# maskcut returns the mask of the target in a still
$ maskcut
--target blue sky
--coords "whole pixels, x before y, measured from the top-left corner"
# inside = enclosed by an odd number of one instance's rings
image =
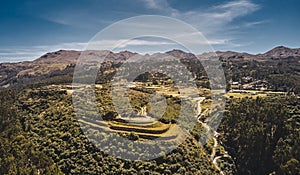
[[[254,53],[261,53],[281,44],[288,47],[300,47],[300,19],[300,1],[296,0],[228,0],[224,1],[218,0],[184,0],[82,0],[43,0],[39,1],[33,0],[12,0],[10,1],[2,1],[0,8],[0,19],[1,23],[0,32],[0,62],[12,62],[26,60],[32,60],[47,52],[63,49],[68,49],[83,50],[90,39],[97,33],[106,27],[113,23],[126,18],[141,15],[161,15],[176,18],[184,21],[190,24],[202,32],[212,45],[215,50],[229,50]],[[147,45],[148,42],[141,42]]]

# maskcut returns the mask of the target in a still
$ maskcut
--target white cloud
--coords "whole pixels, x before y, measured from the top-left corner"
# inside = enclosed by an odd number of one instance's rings
[[[160,41],[156,41],[140,40],[130,40],[128,41],[120,41],[119,48],[124,48],[130,46],[151,46],[166,45],[174,45],[174,43],[170,42]]]
[[[213,45],[227,45],[230,47],[237,44],[231,43],[234,39],[232,33],[236,30],[242,27],[250,27],[256,25],[263,24],[264,22],[249,23],[245,25],[245,23],[240,26],[233,26],[232,22],[238,18],[248,15],[260,9],[259,5],[254,3],[249,0],[238,0],[227,2],[223,4],[216,5],[203,10],[204,9],[185,11],[185,12],[177,10],[170,5],[167,0],[143,0],[147,8],[150,8],[154,10],[159,11],[163,14],[180,19],[188,23],[193,25],[195,27],[208,38],[209,42]],[[216,39],[211,39],[216,37],[217,35],[219,37]]]
[[[105,49],[106,47],[114,45],[118,47],[119,48],[125,48],[131,46],[152,46],[169,45],[173,45],[176,43],[164,41],[153,41],[141,39],[134,39],[130,40],[122,39],[120,40],[108,40],[94,41],[90,42],[88,47],[91,48],[101,48],[99,49],[103,48]]]
[[[38,58],[44,54],[48,52],[51,52],[59,50],[82,50],[86,47],[87,43],[79,42],[74,42],[70,43],[65,43],[54,45],[50,45],[30,46],[21,46],[10,48],[1,48],[0,51],[0,62],[17,62],[27,60],[33,60]]]
[[[145,3],[146,7],[152,9],[157,10],[161,10],[169,14],[169,16],[181,18],[184,20],[189,20],[189,18],[183,18],[185,17],[189,17],[193,18],[198,17],[207,18],[204,20],[209,21],[210,19],[217,20],[222,20],[222,22],[229,22],[238,17],[244,16],[253,12],[259,9],[260,7],[259,5],[252,2],[248,0],[237,0],[214,6],[204,10],[194,10],[183,12],[181,12],[170,5],[167,0],[143,0]],[[200,20],[199,18],[197,23],[201,23],[201,18]],[[209,22],[213,22],[215,21],[211,21]]]
[[[241,17],[251,14],[259,9],[260,9],[260,5],[255,3],[250,0],[234,0],[212,6],[205,9],[200,9],[183,11],[175,8],[166,0],[140,0],[136,2],[138,3],[142,2],[145,8],[153,10],[153,14],[163,15],[173,17],[184,21],[194,26],[202,33],[206,36],[208,40],[214,40],[209,43],[220,45],[220,42],[215,43],[215,40],[223,41],[224,45],[232,46],[231,41],[235,40],[234,33],[244,27],[251,27],[265,23],[263,22],[242,22],[239,24],[234,23],[235,20]],[[89,11],[80,10],[75,13],[65,12],[65,10],[57,13],[44,14],[45,18],[54,22],[66,25],[72,25],[79,26],[83,28],[92,26],[96,26],[91,24],[96,24],[103,23],[102,19],[100,20],[91,16]],[[110,25],[113,21],[108,20],[110,21],[105,22]],[[82,20],[85,17],[89,16],[89,18]]]
[[[262,24],[268,23],[271,22],[267,20],[263,20],[261,21],[247,22],[243,25],[246,27],[251,27],[256,26]]]
[[[169,7],[169,5],[167,1],[163,0],[144,0],[144,3],[145,1],[147,7],[153,9],[163,9],[165,7]]]
[[[157,10],[162,10],[167,12],[168,13],[176,13],[179,11],[171,7],[167,0],[143,0],[145,3],[147,8]]]

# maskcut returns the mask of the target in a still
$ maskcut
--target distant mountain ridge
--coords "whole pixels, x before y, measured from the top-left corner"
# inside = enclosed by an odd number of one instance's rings
[[[282,46],[278,46],[264,53],[256,54],[252,54],[244,52],[224,51],[216,51],[215,54],[220,57],[226,57],[224,58],[233,57],[238,57],[261,58],[279,58],[296,57],[300,56],[300,48],[290,48]],[[46,53],[39,58],[33,61],[29,61],[17,63],[0,63],[1,64],[14,64],[27,63],[27,64],[35,62],[38,63],[62,63],[75,64],[78,58],[82,52],[73,50],[58,50],[60,51]],[[116,53],[109,51],[105,51],[108,52],[106,59],[114,61],[119,60],[125,61],[125,60],[134,55],[139,54],[128,51],[123,51]],[[175,57],[184,58],[182,59],[189,58],[196,58],[195,54],[185,52],[181,50],[174,49],[165,53],[171,55]],[[196,56],[207,56],[213,53],[206,53]],[[103,51],[89,51],[94,53],[101,52],[105,52]]]
[[[216,54],[220,57],[228,58],[232,57],[236,57],[253,58],[262,59],[262,58],[266,59],[271,58],[282,58],[295,57],[299,57],[300,55],[300,48],[290,48],[282,46],[278,46],[264,53],[254,54],[252,54],[244,52],[240,53],[242,52],[226,51],[216,51]],[[209,53],[204,53],[206,54],[202,54],[202,56],[209,55]]]
[[[66,50],[59,50],[59,51],[48,53],[33,61],[28,61],[16,63],[0,63],[0,87],[8,87],[14,84],[20,84],[25,83],[28,81],[41,81],[42,79],[55,77],[56,76],[66,77],[68,75],[69,80],[78,59],[83,52],[82,51]],[[228,51],[224,52],[218,51],[215,53],[206,53],[201,55],[197,55],[197,57],[203,57],[218,56],[220,60],[225,61],[234,61],[232,62],[249,61],[254,60],[259,62],[263,62],[275,60],[279,60],[283,58],[292,58],[288,60],[292,60],[297,63],[300,58],[300,48],[293,49],[282,46],[278,46],[267,52],[262,54],[255,54],[243,53]],[[84,51],[84,54],[87,55],[94,56],[95,59],[104,59],[109,61],[115,63],[123,62],[131,57],[137,58],[140,60],[149,55],[150,54],[144,55],[127,51],[123,51],[118,53],[114,53],[110,51],[104,51]],[[188,62],[193,59],[196,59],[196,55],[179,50],[172,50],[165,53],[175,57],[179,58]],[[150,56],[152,58],[159,57],[162,53],[155,53]],[[113,64],[110,63],[106,66],[110,66]]]
[[[269,51],[263,54],[258,54],[257,56],[265,57],[280,58],[286,58],[292,56],[300,56],[300,48],[293,48],[295,49],[285,47],[283,46],[280,46],[276,47]]]

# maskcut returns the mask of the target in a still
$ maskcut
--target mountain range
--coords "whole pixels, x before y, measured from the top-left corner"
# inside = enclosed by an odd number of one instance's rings
[[[48,53],[33,61],[27,61],[15,63],[0,63],[0,87],[4,88],[21,84],[25,84],[29,81],[30,82],[41,81],[46,78],[52,78],[58,76],[67,76],[70,78],[78,59],[82,52],[81,51],[67,50],[59,50],[59,51]],[[222,62],[233,62],[237,63],[246,62],[262,62],[275,65],[279,62],[286,62],[289,64],[299,64],[300,56],[300,48],[293,49],[282,46],[278,46],[265,53],[253,55],[253,54],[229,51],[223,52],[217,50],[216,54]],[[138,55],[139,59],[143,58],[146,55],[141,55],[137,53],[133,53],[128,51],[123,51],[118,53],[114,53],[110,51],[85,51],[85,54],[89,54],[100,55],[107,54],[105,60],[115,63],[123,62],[134,55]],[[179,50],[173,50],[165,53],[177,58],[183,59],[184,60],[195,59],[196,55]],[[206,58],[215,54],[213,53],[205,53],[197,56],[198,57]],[[99,60],[103,58],[103,56],[99,56]]]

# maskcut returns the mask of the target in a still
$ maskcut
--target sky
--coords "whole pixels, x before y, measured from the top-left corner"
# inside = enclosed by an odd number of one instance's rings
[[[114,23],[120,20],[141,15],[160,15],[175,18],[183,21],[191,25],[201,32],[215,50],[246,52],[255,54],[265,52],[277,46],[283,45],[287,47],[296,48],[300,47],[300,19],[300,0],[294,0],[218,0],[113,0],[43,0],[39,1],[33,0],[9,0],[1,1],[0,12],[0,62],[12,62],[28,60],[34,60],[45,53],[63,49],[84,50],[88,42],[100,31]],[[139,39],[130,42],[126,45],[131,47],[124,47],[122,48],[139,52],[141,48],[148,46],[159,48],[163,48],[164,50],[171,49],[175,46],[163,40]]]

